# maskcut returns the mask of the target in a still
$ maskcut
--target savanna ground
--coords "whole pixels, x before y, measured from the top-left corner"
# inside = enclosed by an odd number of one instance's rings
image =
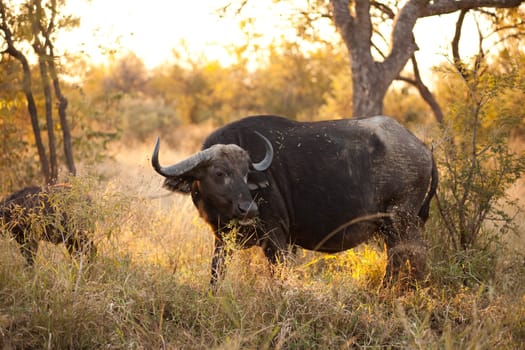
[[[226,277],[215,295],[210,292],[209,283],[212,237],[207,226],[200,219],[189,198],[177,195],[163,196],[162,181],[149,164],[152,144],[117,149],[115,162],[109,162],[95,171],[103,177],[81,176],[73,181],[79,191],[89,191],[97,217],[96,238],[99,254],[92,264],[70,259],[63,247],[43,243],[34,268],[27,268],[15,242],[7,236],[0,237],[0,346],[6,349],[294,349],[525,349],[525,264],[523,235],[508,237],[487,249],[456,253],[443,250],[434,233],[441,229],[434,212],[426,228],[429,250],[428,275],[418,288],[408,291],[381,287],[385,264],[383,245],[378,241],[338,255],[324,255],[300,250],[294,260],[282,266],[272,276],[262,255],[256,248],[233,254]],[[182,158],[194,148],[190,145],[180,153],[172,153],[164,143],[161,162],[166,163]],[[515,188],[517,195],[524,194],[520,188]]]

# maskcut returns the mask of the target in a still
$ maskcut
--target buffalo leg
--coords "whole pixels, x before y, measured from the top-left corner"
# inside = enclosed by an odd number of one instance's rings
[[[93,260],[96,254],[96,248],[94,244],[87,234],[82,232],[77,233],[79,234],[73,235],[69,235],[65,242],[66,247],[69,253],[73,258],[77,258],[79,254],[84,254],[87,258],[89,263]]]
[[[86,238],[86,240],[84,243],[84,253],[86,254],[88,261],[89,262],[93,262],[94,259],[97,254],[97,248],[92,239]]]
[[[21,254],[24,256],[28,265],[31,266],[34,264],[34,260],[38,250],[38,241],[30,237],[27,237],[25,232],[15,232],[15,238],[19,246]]]
[[[225,244],[224,242],[216,238],[214,244],[214,248],[211,266],[211,279],[210,284],[214,290],[215,289],[219,280],[222,279],[223,275],[224,275],[226,255],[227,255]]]
[[[279,240],[277,235],[273,235],[267,239],[262,242],[261,247],[263,250],[265,256],[270,264],[270,270],[273,275],[276,271],[276,268],[279,263],[283,263],[286,259],[287,253],[290,253],[287,248],[287,243],[283,240]]]
[[[277,265],[278,262],[282,261],[283,255],[280,250],[275,245],[268,242],[265,242],[262,247],[264,254],[269,262],[273,265]]]
[[[64,242],[69,253],[73,258],[76,258],[80,253],[82,248],[80,243],[78,239],[72,235],[68,234],[66,239],[64,239]]]
[[[395,281],[405,280],[409,282],[416,280],[421,280],[424,278],[426,258],[426,249],[421,235],[418,218],[414,215],[408,212],[398,210],[393,212],[392,218],[388,219],[385,228],[387,252],[388,261],[384,283],[387,285]]]

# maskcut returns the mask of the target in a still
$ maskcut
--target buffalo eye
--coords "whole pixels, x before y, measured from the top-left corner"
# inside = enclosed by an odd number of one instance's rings
[[[219,178],[221,178],[225,176],[225,173],[223,171],[219,170],[218,169],[215,173],[215,176]]]

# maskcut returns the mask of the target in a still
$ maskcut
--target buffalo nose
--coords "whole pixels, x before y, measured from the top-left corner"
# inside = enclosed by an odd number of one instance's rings
[[[255,202],[253,201],[244,201],[238,204],[238,208],[240,215],[245,216],[243,217],[249,218],[254,217],[258,215],[258,208]]]

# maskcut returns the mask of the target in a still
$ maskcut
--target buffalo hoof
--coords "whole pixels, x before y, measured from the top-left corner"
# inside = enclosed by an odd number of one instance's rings
[[[396,285],[403,285],[409,287],[414,287],[419,283],[424,280],[425,276],[426,254],[426,249],[422,243],[417,242],[405,242],[397,245],[388,250],[388,259],[387,268],[383,284],[386,287]]]

